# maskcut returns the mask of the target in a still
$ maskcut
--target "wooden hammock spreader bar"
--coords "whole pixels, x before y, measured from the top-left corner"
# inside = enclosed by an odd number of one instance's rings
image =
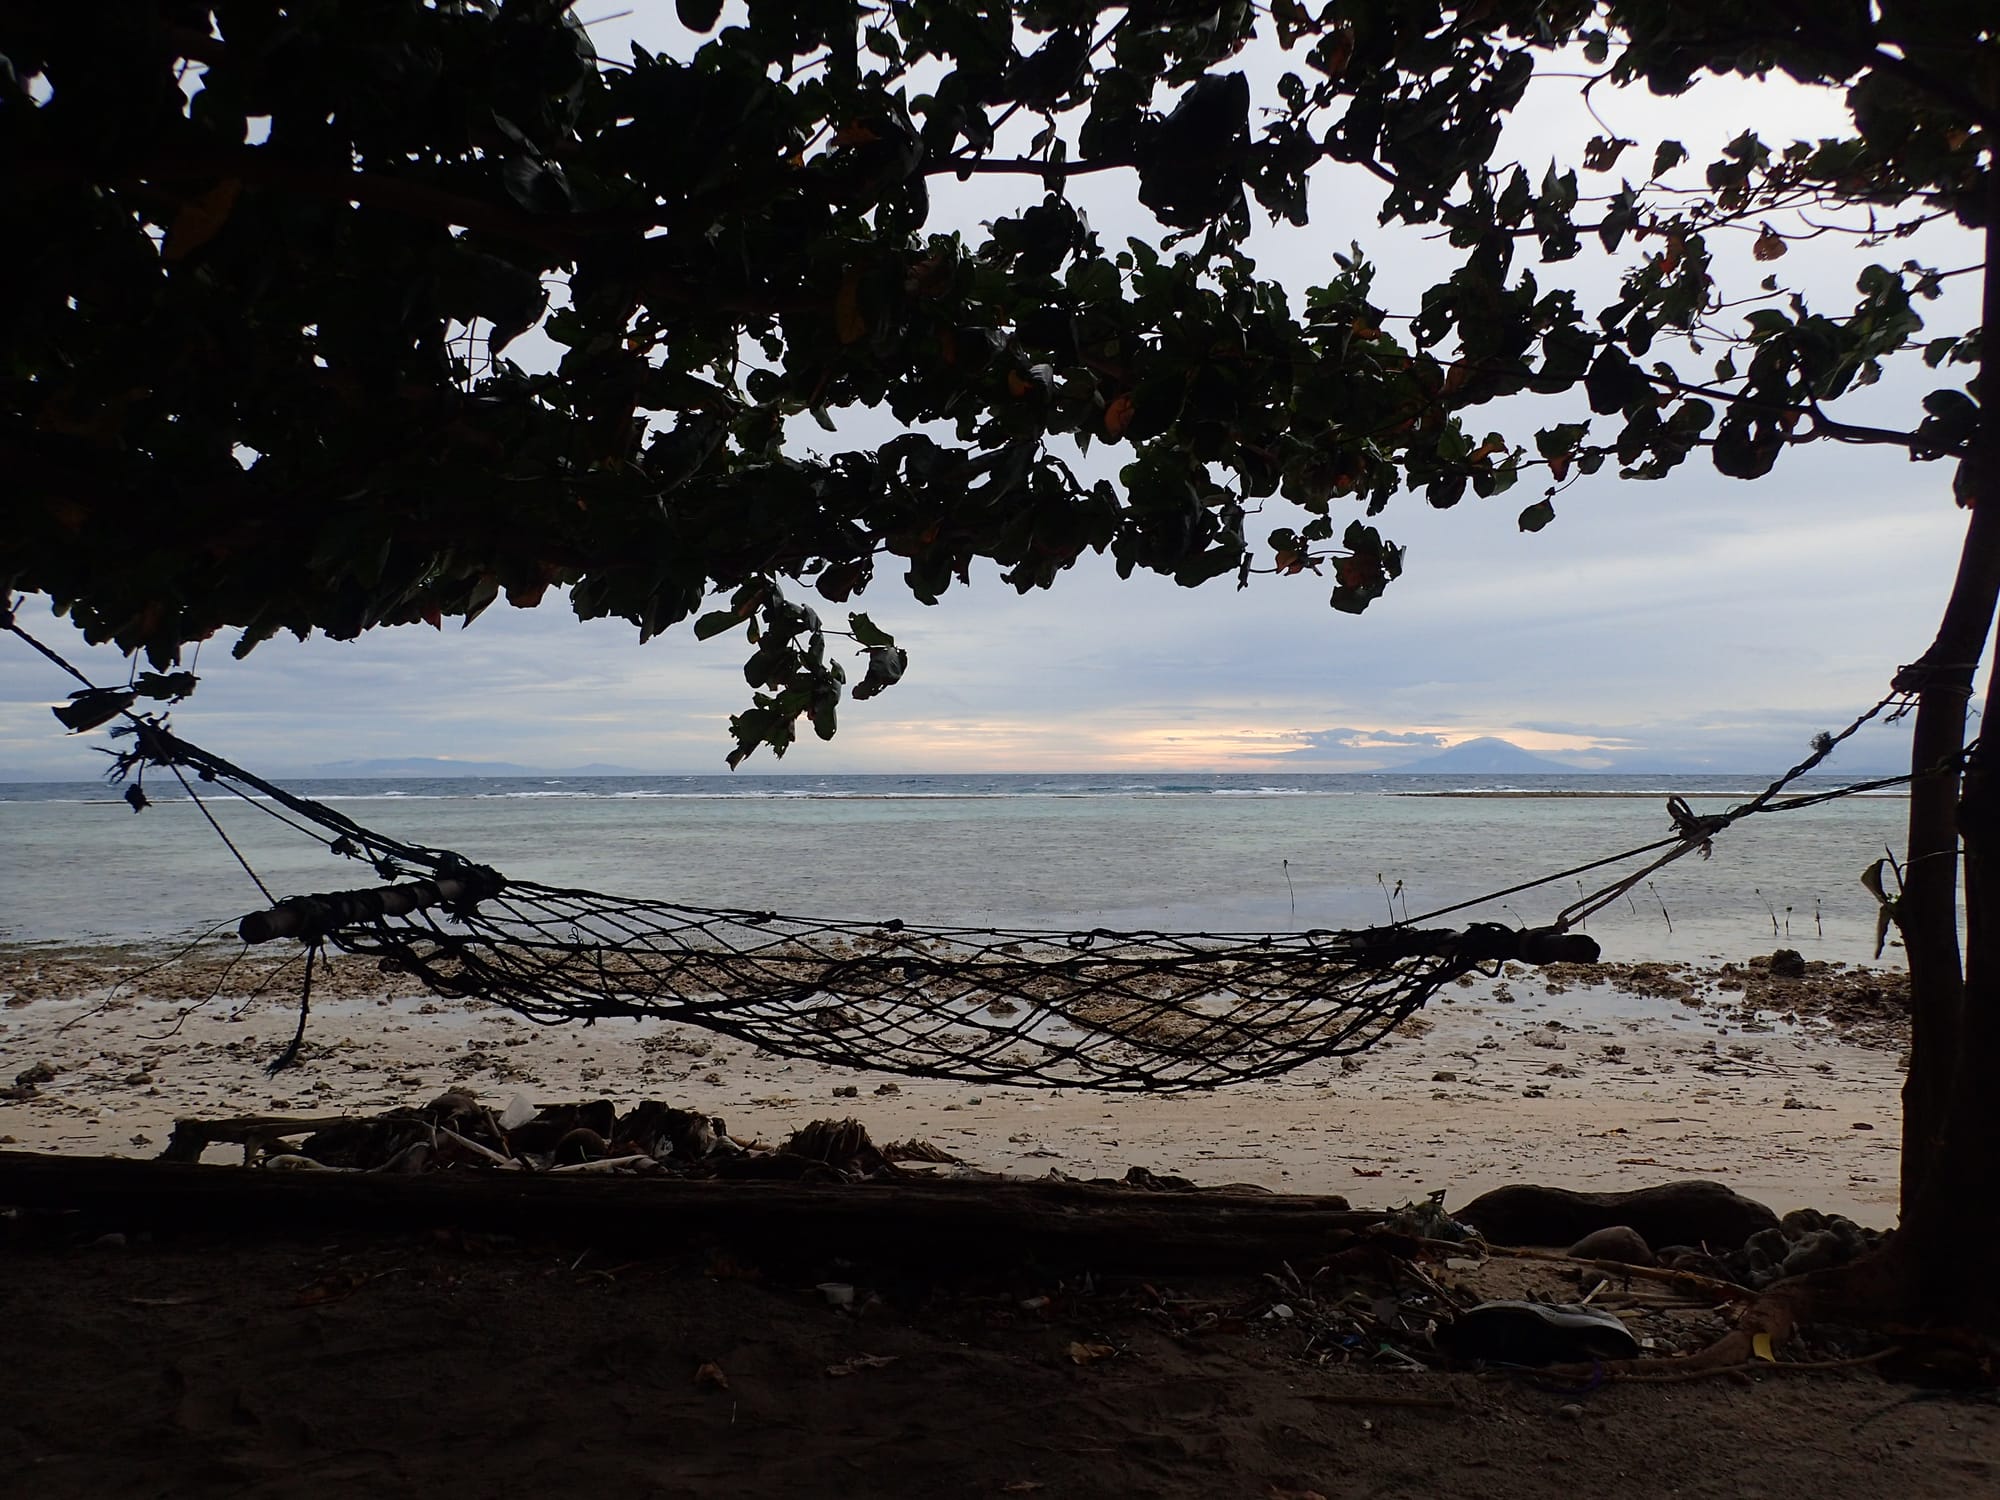
[[[1462,930],[1415,928],[1401,925],[1342,934],[1355,944],[1348,962],[1385,961],[1419,954],[1449,954],[1472,960],[1491,962],[1517,961],[1537,966],[1555,963],[1595,964],[1600,958],[1600,946],[1586,934],[1567,931],[1559,926],[1518,929],[1499,923],[1474,923]]]
[[[506,879],[490,869],[469,866],[459,874],[380,887],[289,898],[267,909],[243,916],[237,930],[244,943],[257,944],[288,937],[312,943],[344,928],[440,906],[467,906],[500,893]],[[1475,923],[1460,931],[1393,926],[1341,935],[1356,940],[1359,955],[1386,962],[1418,954],[1451,954],[1482,961],[1521,961],[1535,966],[1552,963],[1595,963],[1600,956],[1598,944],[1586,935],[1554,927],[1518,929],[1498,923]]]
[[[374,888],[289,898],[265,910],[245,915],[238,924],[238,936],[249,945],[290,937],[311,943],[341,929],[430,908],[464,906],[498,895],[506,881],[492,870],[469,866],[457,874]]]

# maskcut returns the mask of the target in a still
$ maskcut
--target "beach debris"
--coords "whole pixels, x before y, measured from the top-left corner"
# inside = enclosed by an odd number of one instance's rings
[[[1552,1304],[1506,1299],[1482,1303],[1464,1311],[1437,1331],[1437,1346],[1453,1358],[1473,1362],[1491,1362],[1533,1366],[1640,1357],[1639,1340],[1614,1313],[1581,1304]]]
[[[893,1163],[917,1162],[947,1165],[962,1165],[961,1160],[927,1140],[913,1139],[905,1141],[888,1143],[880,1148],[883,1159]]]
[[[1155,1172],[1142,1166],[1131,1166],[1121,1180],[1122,1184],[1142,1191],[1159,1192],[1184,1192],[1196,1190],[1196,1183],[1183,1176]]]
[[[722,1119],[649,1099],[622,1113],[609,1099],[538,1106],[519,1098],[495,1111],[466,1088],[451,1088],[423,1107],[402,1107],[372,1116],[248,1116],[217,1120],[179,1119],[161,1159],[194,1163],[214,1143],[240,1144],[245,1165],[280,1170],[330,1170],[398,1174],[467,1169],[567,1173],[656,1173],[670,1168],[679,1175],[714,1175],[720,1163],[752,1150],[730,1138]]]
[[[1074,1363],[1081,1366],[1087,1366],[1116,1357],[1119,1352],[1117,1346],[1096,1342],[1072,1341],[1067,1348],[1068,1357]]]
[[[849,1283],[828,1281],[817,1284],[816,1288],[823,1296],[828,1306],[838,1309],[852,1308],[855,1298],[855,1290],[853,1285]]]
[[[928,1141],[912,1140],[877,1149],[863,1125],[853,1119],[812,1121],[777,1147],[732,1139],[722,1118],[650,1099],[622,1112],[608,1099],[534,1106],[528,1119],[513,1104],[496,1112],[466,1088],[452,1088],[421,1108],[402,1107],[368,1117],[247,1116],[219,1120],[179,1119],[161,1159],[195,1163],[213,1143],[240,1144],[245,1165],[278,1170],[330,1170],[401,1174],[467,1169],[545,1173],[750,1178],[797,1181],[859,1181],[904,1175],[898,1161],[958,1166],[958,1159]]]
[[[25,1102],[38,1097],[40,1084],[52,1082],[57,1075],[56,1070],[45,1061],[39,1061],[17,1073],[12,1087],[0,1088],[0,1102],[16,1103]]]
[[[1477,1238],[1477,1231],[1450,1214],[1444,1208],[1445,1189],[1440,1189],[1431,1193],[1421,1202],[1407,1202],[1391,1212],[1385,1226],[1388,1231],[1426,1240],[1460,1243]]]
[[[852,1118],[837,1120],[816,1120],[800,1128],[780,1148],[782,1154],[839,1169],[873,1173],[889,1165],[875,1146],[864,1126]]]

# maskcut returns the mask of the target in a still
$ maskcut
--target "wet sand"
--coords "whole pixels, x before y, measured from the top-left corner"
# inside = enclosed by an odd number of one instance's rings
[[[1393,1206],[1441,1188],[1453,1204],[1510,1181],[1587,1188],[1633,1187],[1687,1177],[1712,1177],[1781,1210],[1807,1205],[1886,1228],[1896,1218],[1902,1030],[1901,974],[1815,965],[1803,979],[1774,980],[1766,967],[1634,965],[1524,970],[1449,988],[1389,1042],[1358,1058],[1306,1067],[1282,1081],[1201,1094],[1130,1096],[1004,1088],[846,1071],[776,1056],[695,1028],[654,1022],[541,1028],[482,1002],[429,999],[355,961],[339,960],[317,991],[301,1065],[272,1079],[264,1071],[295,1028],[294,970],[254,998],[258,970],[238,964],[211,1002],[189,1007],[225,977],[222,955],[200,957],[137,977],[144,957],[133,950],[0,949],[0,1095],[0,1144],[50,1152],[154,1156],[179,1117],[376,1112],[465,1086],[491,1102],[654,1098],[721,1117],[737,1139],[774,1141],[814,1118],[854,1116],[880,1141],[926,1138],[975,1169],[1032,1175],[1123,1176],[1129,1167],[1296,1192],[1342,1192],[1358,1206]]]

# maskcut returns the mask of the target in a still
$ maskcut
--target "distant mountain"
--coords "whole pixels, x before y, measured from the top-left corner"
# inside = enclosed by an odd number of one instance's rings
[[[442,757],[395,757],[333,762],[306,767],[300,774],[323,779],[398,777],[519,777],[551,774],[536,768],[505,762],[468,761]]]
[[[1389,768],[1398,773],[1415,774],[1579,774],[1579,767],[1531,753],[1502,738],[1487,736],[1464,741],[1439,753]]]

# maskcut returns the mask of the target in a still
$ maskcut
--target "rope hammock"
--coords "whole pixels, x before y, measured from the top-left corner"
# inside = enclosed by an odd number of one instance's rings
[[[131,713],[131,693],[88,686],[55,712],[73,730],[124,716],[132,748],[115,755],[110,779],[128,783],[127,801],[144,808],[143,772],[158,766],[175,777],[262,890],[264,884],[204,804],[196,782],[236,795],[374,870],[384,886],[291,898],[242,918],[238,933],[247,945],[288,938],[307,946],[297,1034],[271,1071],[295,1062],[306,1029],[315,961],[325,947],[371,958],[446,997],[476,997],[544,1025],[630,1016],[699,1026],[790,1058],[982,1084],[1151,1092],[1202,1089],[1280,1075],[1313,1061],[1361,1052],[1379,1042],[1453,980],[1507,963],[1596,962],[1598,944],[1571,928],[1672,861],[1699,850],[1737,819],[1900,783],[1902,776],[1779,801],[1778,793],[1902,695],[1888,696],[1748,803],[1706,817],[1670,798],[1674,832],[1664,839],[1380,928],[1273,935],[1090,931],[1068,933],[811,919],[620,897],[511,879],[455,853],[400,841],[254,775],[174,735],[160,718]],[[1492,922],[1448,929],[1416,925],[1512,894],[1652,855],[1644,864],[1566,907],[1550,926],[1523,930]],[[10,620],[7,627],[84,680]]]

